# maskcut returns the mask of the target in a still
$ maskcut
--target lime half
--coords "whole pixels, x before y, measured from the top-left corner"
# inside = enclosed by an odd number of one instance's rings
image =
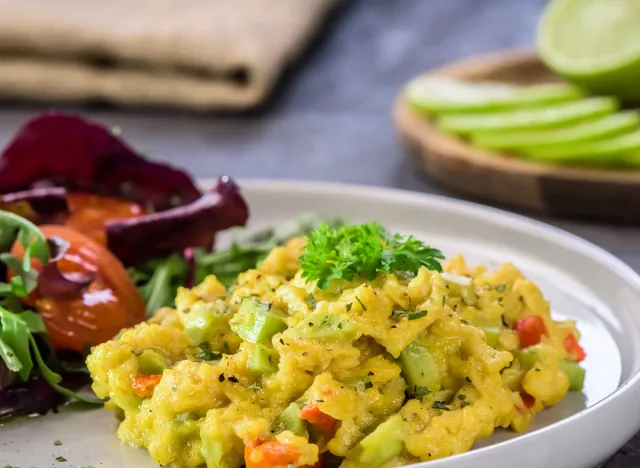
[[[405,88],[405,95],[411,105],[418,110],[425,113],[464,112],[474,112],[540,106],[547,104],[575,100],[583,97],[582,91],[577,87],[564,83],[544,84],[522,87],[506,84],[483,82],[466,82],[444,78],[430,77],[420,77],[412,80]]]
[[[546,9],[539,24],[537,41],[539,54],[544,62],[557,73],[598,94],[614,95],[631,102],[640,102],[640,0],[552,0]]]
[[[499,131],[471,134],[471,140],[475,145],[490,149],[503,150],[517,150],[527,148],[540,148],[594,140],[630,132],[640,128],[640,114],[636,111],[628,111],[609,115],[597,119],[564,126],[547,129],[512,131]]]
[[[556,104],[543,107],[512,111],[488,113],[464,114],[445,114],[437,122],[439,128],[445,131],[458,134],[467,134],[484,131],[519,130],[554,127],[580,121],[584,121],[597,118],[615,112],[618,107],[618,102],[614,98],[598,97],[579,101]]]

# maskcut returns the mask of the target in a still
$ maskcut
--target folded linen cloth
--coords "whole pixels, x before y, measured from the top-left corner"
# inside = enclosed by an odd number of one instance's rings
[[[256,106],[266,99],[280,73],[304,48],[327,14],[341,0],[0,0],[0,97],[54,101],[102,100],[123,105],[146,105],[180,107],[203,110],[221,108],[240,110]]]

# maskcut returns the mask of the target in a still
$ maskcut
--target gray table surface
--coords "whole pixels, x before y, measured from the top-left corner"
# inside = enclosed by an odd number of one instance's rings
[[[420,175],[405,161],[390,122],[389,109],[396,93],[409,78],[427,69],[461,57],[503,48],[533,46],[536,22],[546,0],[359,0],[344,10],[330,26],[320,46],[315,48],[308,61],[286,84],[268,112],[247,117],[193,115],[177,112],[146,111],[82,110],[107,124],[122,126],[127,141],[155,157],[181,165],[198,177],[213,177],[224,173],[236,177],[283,178],[337,181],[409,189],[423,192],[451,195]],[[606,248],[640,271],[640,229],[544,219]],[[33,105],[4,105],[0,110],[0,145],[4,145],[20,125],[42,107]],[[640,468],[640,433],[605,464],[605,468]]]

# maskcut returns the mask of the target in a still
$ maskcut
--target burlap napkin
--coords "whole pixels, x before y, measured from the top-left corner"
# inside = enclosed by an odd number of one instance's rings
[[[104,100],[125,105],[154,105],[183,107],[202,110],[216,108],[243,109],[252,107],[265,100],[283,68],[301,52],[328,12],[339,0],[0,0],[0,97],[53,101]]]

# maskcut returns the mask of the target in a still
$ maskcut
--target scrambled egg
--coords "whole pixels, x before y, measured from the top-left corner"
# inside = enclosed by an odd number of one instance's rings
[[[118,338],[94,348],[87,362],[96,395],[109,398],[107,405],[121,420],[117,434],[124,443],[146,448],[158,464],[185,468],[338,466],[347,467],[392,467],[441,458],[470,450],[476,440],[490,436],[497,427],[522,431],[544,407],[556,404],[571,389],[580,389],[585,374],[567,350],[567,339],[577,344],[578,333],[573,322],[552,321],[549,306],[536,286],[510,264],[503,265],[495,272],[468,267],[460,256],[446,262],[443,274],[423,268],[415,275],[380,274],[374,281],[335,281],[324,291],[302,279],[297,261],[305,242],[295,238],[284,247],[276,247],[257,269],[242,273],[229,292],[212,275],[194,289],[179,289],[175,309],[163,309],[152,319],[122,333]]]

